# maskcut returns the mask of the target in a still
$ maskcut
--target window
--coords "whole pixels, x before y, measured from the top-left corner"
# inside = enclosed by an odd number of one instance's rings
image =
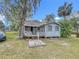
[[[29,27],[25,26],[25,31],[30,31],[32,29]]]
[[[52,26],[50,24],[48,27],[48,31],[52,31]]]
[[[44,26],[43,26],[41,27],[40,28],[40,32],[44,32]]]
[[[55,26],[55,31],[59,31],[59,26]]]

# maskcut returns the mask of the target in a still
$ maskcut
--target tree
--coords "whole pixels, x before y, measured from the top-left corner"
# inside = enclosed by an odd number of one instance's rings
[[[72,3],[70,4],[66,2],[65,1],[64,5],[59,7],[58,10],[58,14],[60,17],[64,17],[65,20],[66,18],[66,16],[70,15],[72,11]]]
[[[77,14],[79,14],[79,11],[77,11]]]
[[[4,28],[4,23],[3,25],[2,21],[0,21],[0,30],[2,30],[3,32]]]
[[[72,26],[70,21],[68,20],[63,20],[59,22],[59,23],[61,27],[61,37],[62,37],[66,38],[70,36],[72,32]]]
[[[50,14],[46,16],[44,22],[47,23],[55,22],[54,17],[54,15],[52,14]]]
[[[10,30],[13,31],[18,31],[19,30],[19,26],[18,22],[19,24],[18,20],[15,20],[11,22],[10,26]]]
[[[31,14],[35,14],[32,12],[35,12],[38,7],[40,3],[40,0],[4,0],[2,6],[1,11],[8,19],[12,21],[13,20],[18,20],[19,28],[19,36],[22,37],[24,36],[24,32],[23,34],[24,28],[24,23],[27,17],[31,17],[33,15]],[[13,2],[15,3],[12,3]]]

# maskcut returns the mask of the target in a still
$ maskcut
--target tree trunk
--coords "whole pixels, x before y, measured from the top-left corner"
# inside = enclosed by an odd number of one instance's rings
[[[24,6],[22,8],[22,16],[21,14],[22,18],[19,20],[21,20],[20,24],[21,22],[20,27],[19,35],[21,39],[24,37],[24,32],[25,26],[24,28],[24,23],[26,19],[26,13],[27,9],[26,4],[27,0],[25,0]]]
[[[64,20],[66,20],[66,16],[64,16]]]
[[[21,40],[24,36],[24,19],[22,17],[20,24],[21,22],[20,26],[19,31],[19,37]]]
[[[21,10],[23,11],[22,14],[22,18],[20,18],[20,22],[21,20],[20,25],[19,36],[19,37],[21,40],[24,36],[24,28],[25,30],[24,24],[26,17],[26,7],[25,7]]]

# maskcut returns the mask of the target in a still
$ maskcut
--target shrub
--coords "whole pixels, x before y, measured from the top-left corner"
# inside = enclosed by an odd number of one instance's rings
[[[59,22],[61,26],[61,37],[62,37],[66,38],[70,36],[72,32],[72,26],[70,21],[68,20],[63,20]]]

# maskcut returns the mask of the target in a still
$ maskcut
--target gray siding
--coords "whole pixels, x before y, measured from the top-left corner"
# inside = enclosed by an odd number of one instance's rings
[[[51,24],[47,25],[45,27],[45,36],[48,37],[60,37],[60,26],[56,24]],[[51,27],[52,25],[52,31],[48,31],[48,26],[50,25]],[[55,28],[57,25],[59,27],[59,31],[56,31]]]

